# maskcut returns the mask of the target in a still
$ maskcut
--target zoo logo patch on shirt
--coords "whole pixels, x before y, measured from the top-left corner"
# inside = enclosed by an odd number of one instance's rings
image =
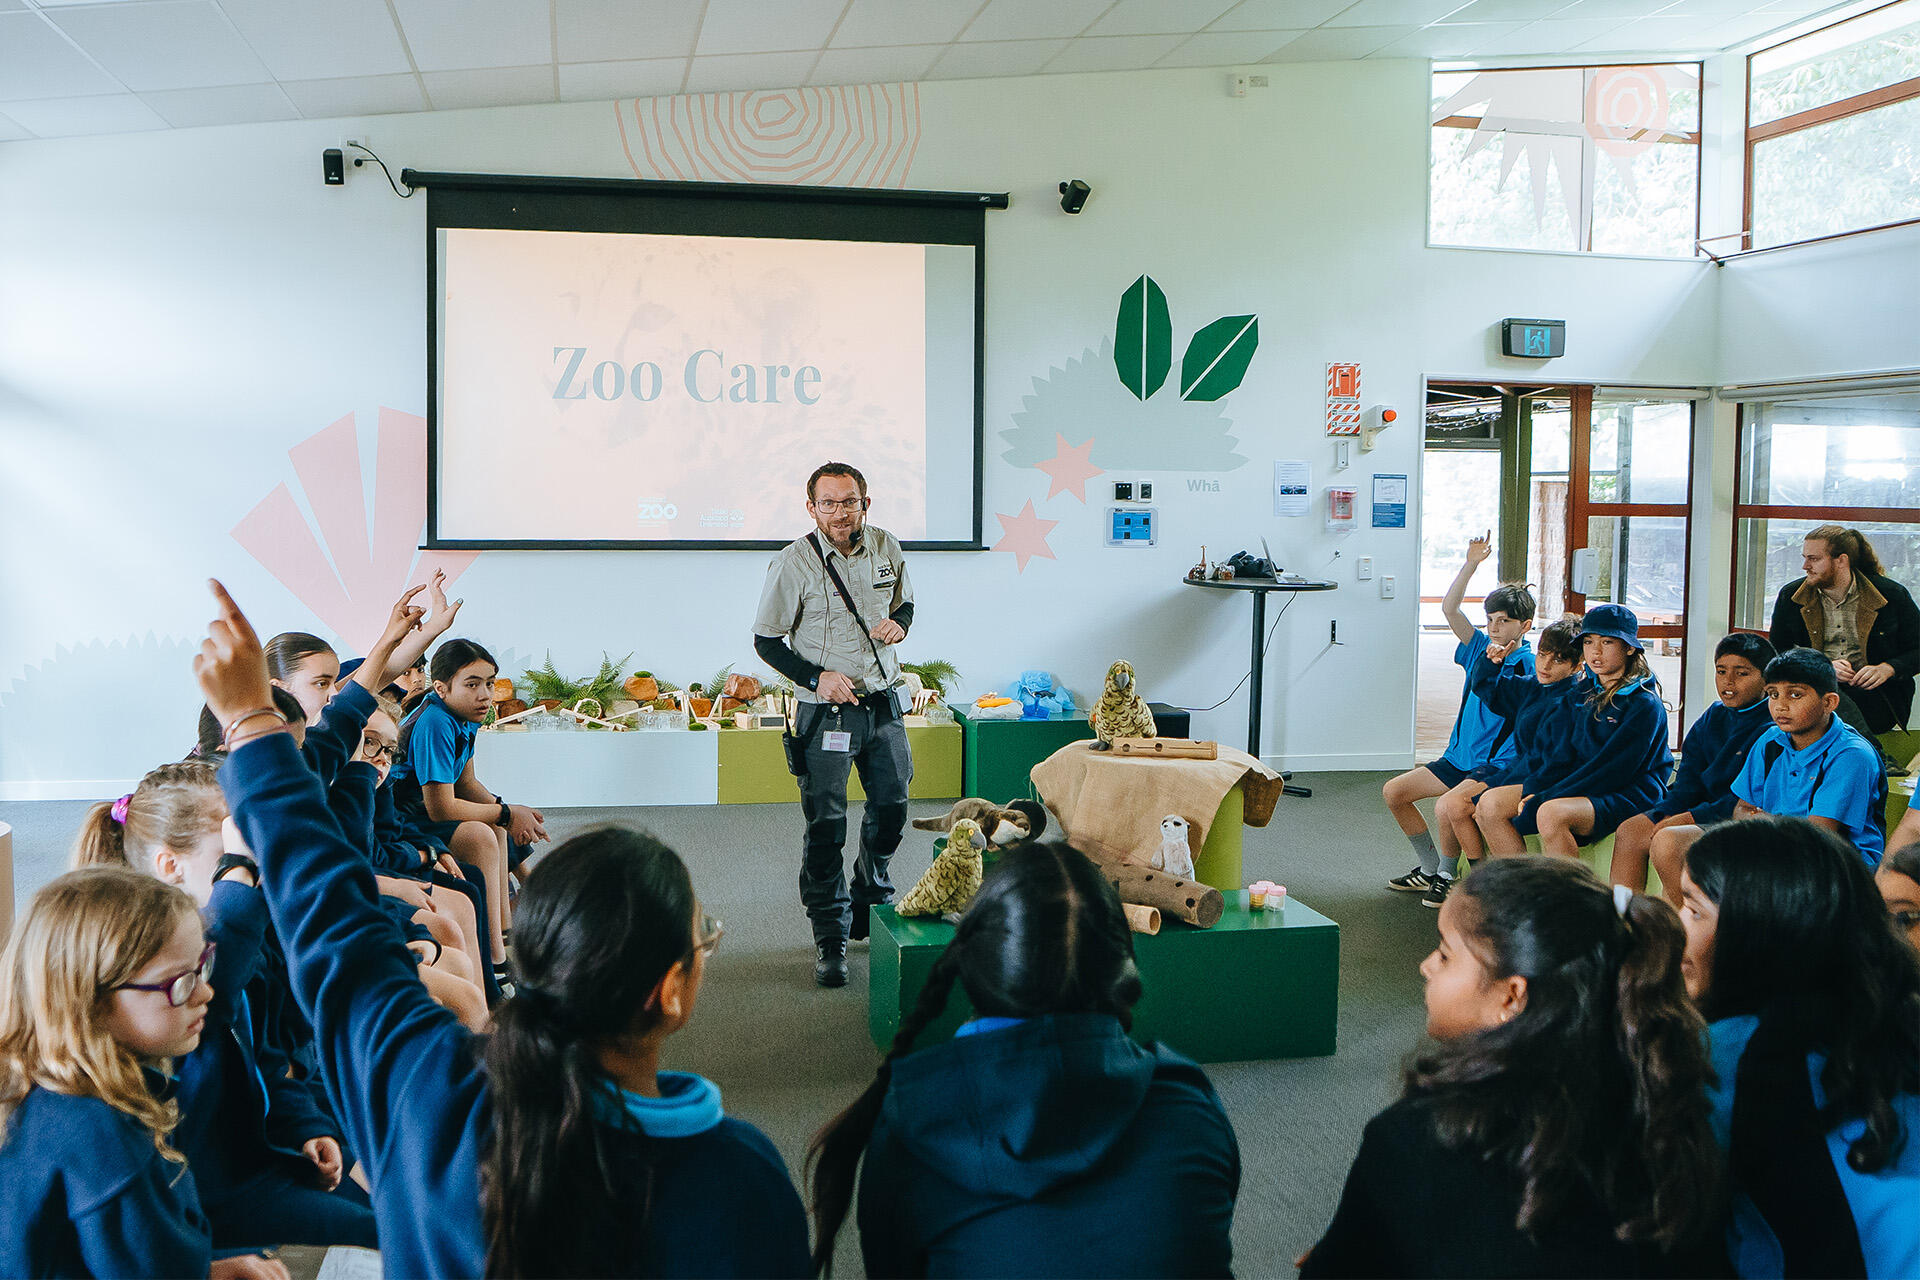
[[[877,567],[875,573],[875,580],[873,584],[875,589],[892,587],[896,574],[895,566],[890,561],[882,561]]]

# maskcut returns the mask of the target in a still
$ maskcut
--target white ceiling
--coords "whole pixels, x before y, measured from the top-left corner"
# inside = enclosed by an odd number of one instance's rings
[[[1515,57],[1705,53],[1745,43],[1840,5],[1815,0],[0,0],[0,141],[239,123],[779,87],[1376,58],[1489,59]]]

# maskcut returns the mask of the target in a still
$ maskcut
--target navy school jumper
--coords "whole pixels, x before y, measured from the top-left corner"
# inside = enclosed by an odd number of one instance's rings
[[[478,1171],[492,1128],[492,1091],[476,1039],[426,995],[399,933],[379,908],[371,868],[341,834],[318,783],[284,734],[271,734],[243,744],[221,769],[221,780],[236,820],[260,863],[274,920],[288,946],[296,995],[315,1023],[324,1071],[336,1084],[346,1135],[371,1174],[384,1271],[397,1276],[478,1276],[487,1268]],[[631,1269],[671,1274],[806,1274],[804,1211],[771,1145],[748,1124],[727,1120],[691,1138],[649,1138],[660,1153],[647,1256],[633,1258]],[[581,1222],[581,1231],[618,1230],[621,1224]],[[636,1184],[624,1200],[640,1204],[644,1189]],[[616,1140],[613,1165],[629,1167]]]
[[[1468,685],[1487,707],[1510,721],[1515,752],[1509,763],[1498,773],[1487,779],[1488,788],[1525,783],[1531,778],[1542,777],[1564,731],[1563,722],[1568,713],[1569,696],[1578,682],[1569,676],[1550,684],[1541,684],[1537,678],[1481,660],[1468,673]]]
[[[1607,705],[1588,700],[1599,691],[1598,681],[1584,670],[1574,678],[1560,732],[1540,775],[1525,784],[1532,797],[1513,820],[1512,826],[1524,835],[1536,832],[1538,807],[1551,799],[1582,796],[1594,805],[1594,826],[1579,842],[1592,843],[1612,833],[1622,821],[1663,801],[1673,768],[1666,709],[1648,678],[1623,682]]]
[[[1731,820],[1736,801],[1732,788],[1743,769],[1751,746],[1772,723],[1768,700],[1763,697],[1751,705],[1735,710],[1716,700],[1694,724],[1684,738],[1679,766],[1665,799],[1646,812],[1655,822],[1681,813],[1691,813],[1695,824],[1703,826]]]
[[[0,1275],[18,1277],[67,1276],[207,1276],[211,1259],[210,1231],[188,1166],[161,1156],[151,1131],[136,1119],[97,1098],[65,1095],[34,1085],[11,1114],[0,1142],[0,1187],[4,1187],[4,1212],[0,1212]],[[156,1095],[164,1098],[172,1083],[150,1069],[143,1072]]]

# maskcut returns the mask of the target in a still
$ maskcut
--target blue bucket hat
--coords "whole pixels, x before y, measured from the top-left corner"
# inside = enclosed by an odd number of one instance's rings
[[[1580,632],[1581,639],[1589,635],[1616,638],[1638,651],[1644,648],[1638,635],[1638,618],[1631,610],[1621,604],[1607,603],[1592,608],[1583,617]]]

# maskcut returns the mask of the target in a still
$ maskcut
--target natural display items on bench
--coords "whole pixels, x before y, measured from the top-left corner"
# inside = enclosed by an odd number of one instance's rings
[[[1161,926],[1161,914],[1156,908],[1123,902],[1123,911],[1127,919],[1131,931],[1151,935],[1159,934]]]
[[[1114,887],[1122,903],[1155,908],[1163,914],[1203,928],[1211,928],[1224,913],[1225,899],[1220,890],[1194,880],[1127,860],[1108,859],[1094,856],[1093,860],[1103,875]]]
[[[1120,756],[1139,756],[1153,758],[1175,758],[1213,760],[1218,759],[1218,743],[1213,741],[1178,738],[1128,738],[1115,738],[1110,745]]]
[[[1088,719],[1095,734],[1095,750],[1108,750],[1116,738],[1152,738],[1156,736],[1155,722],[1147,702],[1138,692],[1131,663],[1121,660],[1113,663],[1107,674],[1103,693],[1090,712]]]
[[[961,820],[972,821],[983,833],[990,846],[1004,846],[1039,837],[1046,830],[1047,820],[1045,807],[1031,800],[1017,799],[1003,806],[980,798],[965,798],[954,804],[947,814],[934,818],[913,819],[912,826],[919,830],[948,832]]]
[[[955,821],[947,835],[946,844],[920,879],[900,900],[896,909],[901,917],[928,916],[957,920],[979,890],[983,873],[982,853],[987,843],[977,824],[967,818]]]

